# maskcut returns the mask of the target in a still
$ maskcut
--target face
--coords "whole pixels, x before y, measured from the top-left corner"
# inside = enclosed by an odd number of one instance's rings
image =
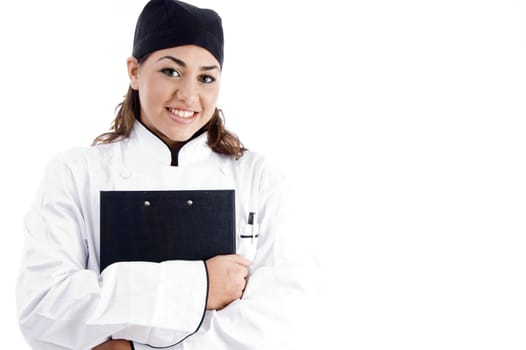
[[[194,45],[185,45],[153,52],[141,65],[132,57],[127,60],[130,85],[134,90],[138,90],[141,107],[141,121],[169,145],[174,147],[187,140],[210,120],[215,110],[219,91],[221,72],[219,63],[211,53],[205,49]]]

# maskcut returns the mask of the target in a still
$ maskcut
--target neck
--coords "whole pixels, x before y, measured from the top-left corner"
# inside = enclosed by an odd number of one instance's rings
[[[178,166],[178,158],[179,152],[184,145],[188,142],[206,132],[208,125],[208,123],[200,129],[189,139],[185,141],[175,141],[170,139],[164,135],[159,135],[151,129],[139,119],[138,121],[148,130],[162,141],[169,149],[171,153],[171,166]]]

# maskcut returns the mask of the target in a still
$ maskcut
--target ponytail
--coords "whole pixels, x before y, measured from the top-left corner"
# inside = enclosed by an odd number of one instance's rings
[[[240,158],[246,150],[237,135],[228,131],[225,127],[224,122],[224,117],[223,112],[219,109],[217,107],[207,127],[208,145],[215,153],[232,156],[236,159]]]
[[[134,90],[130,87],[129,87],[128,91],[124,98],[123,102],[119,104],[117,114],[111,125],[110,130],[96,137],[92,143],[92,146],[98,144],[104,144],[128,138],[132,131],[135,120],[140,118],[140,105],[138,91]]]

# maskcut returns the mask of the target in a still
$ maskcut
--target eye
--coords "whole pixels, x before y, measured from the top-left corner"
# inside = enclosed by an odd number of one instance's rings
[[[172,77],[181,77],[181,75],[177,70],[170,68],[165,68],[160,71],[167,76]]]
[[[213,77],[209,75],[202,75],[199,77],[199,81],[203,83],[208,84],[212,83],[217,80]]]

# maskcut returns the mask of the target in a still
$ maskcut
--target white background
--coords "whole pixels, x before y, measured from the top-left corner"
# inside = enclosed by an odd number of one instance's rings
[[[526,345],[526,164],[526,4],[524,0],[358,1],[197,1],[193,4],[215,8],[223,17],[226,40],[221,102],[229,128],[237,133],[249,148],[264,153],[290,176],[302,204],[298,207],[311,230],[304,235],[313,242],[325,272],[328,298],[323,301],[328,315],[306,315],[319,323],[329,349],[524,349]],[[4,2],[0,5],[1,182],[0,266],[4,292],[0,301],[0,338],[13,349],[26,349],[15,321],[14,284],[23,241],[22,220],[51,155],[73,146],[89,145],[94,137],[107,129],[128,85],[124,59],[130,54],[135,21],[145,2],[137,0],[47,1],[28,0]]]

